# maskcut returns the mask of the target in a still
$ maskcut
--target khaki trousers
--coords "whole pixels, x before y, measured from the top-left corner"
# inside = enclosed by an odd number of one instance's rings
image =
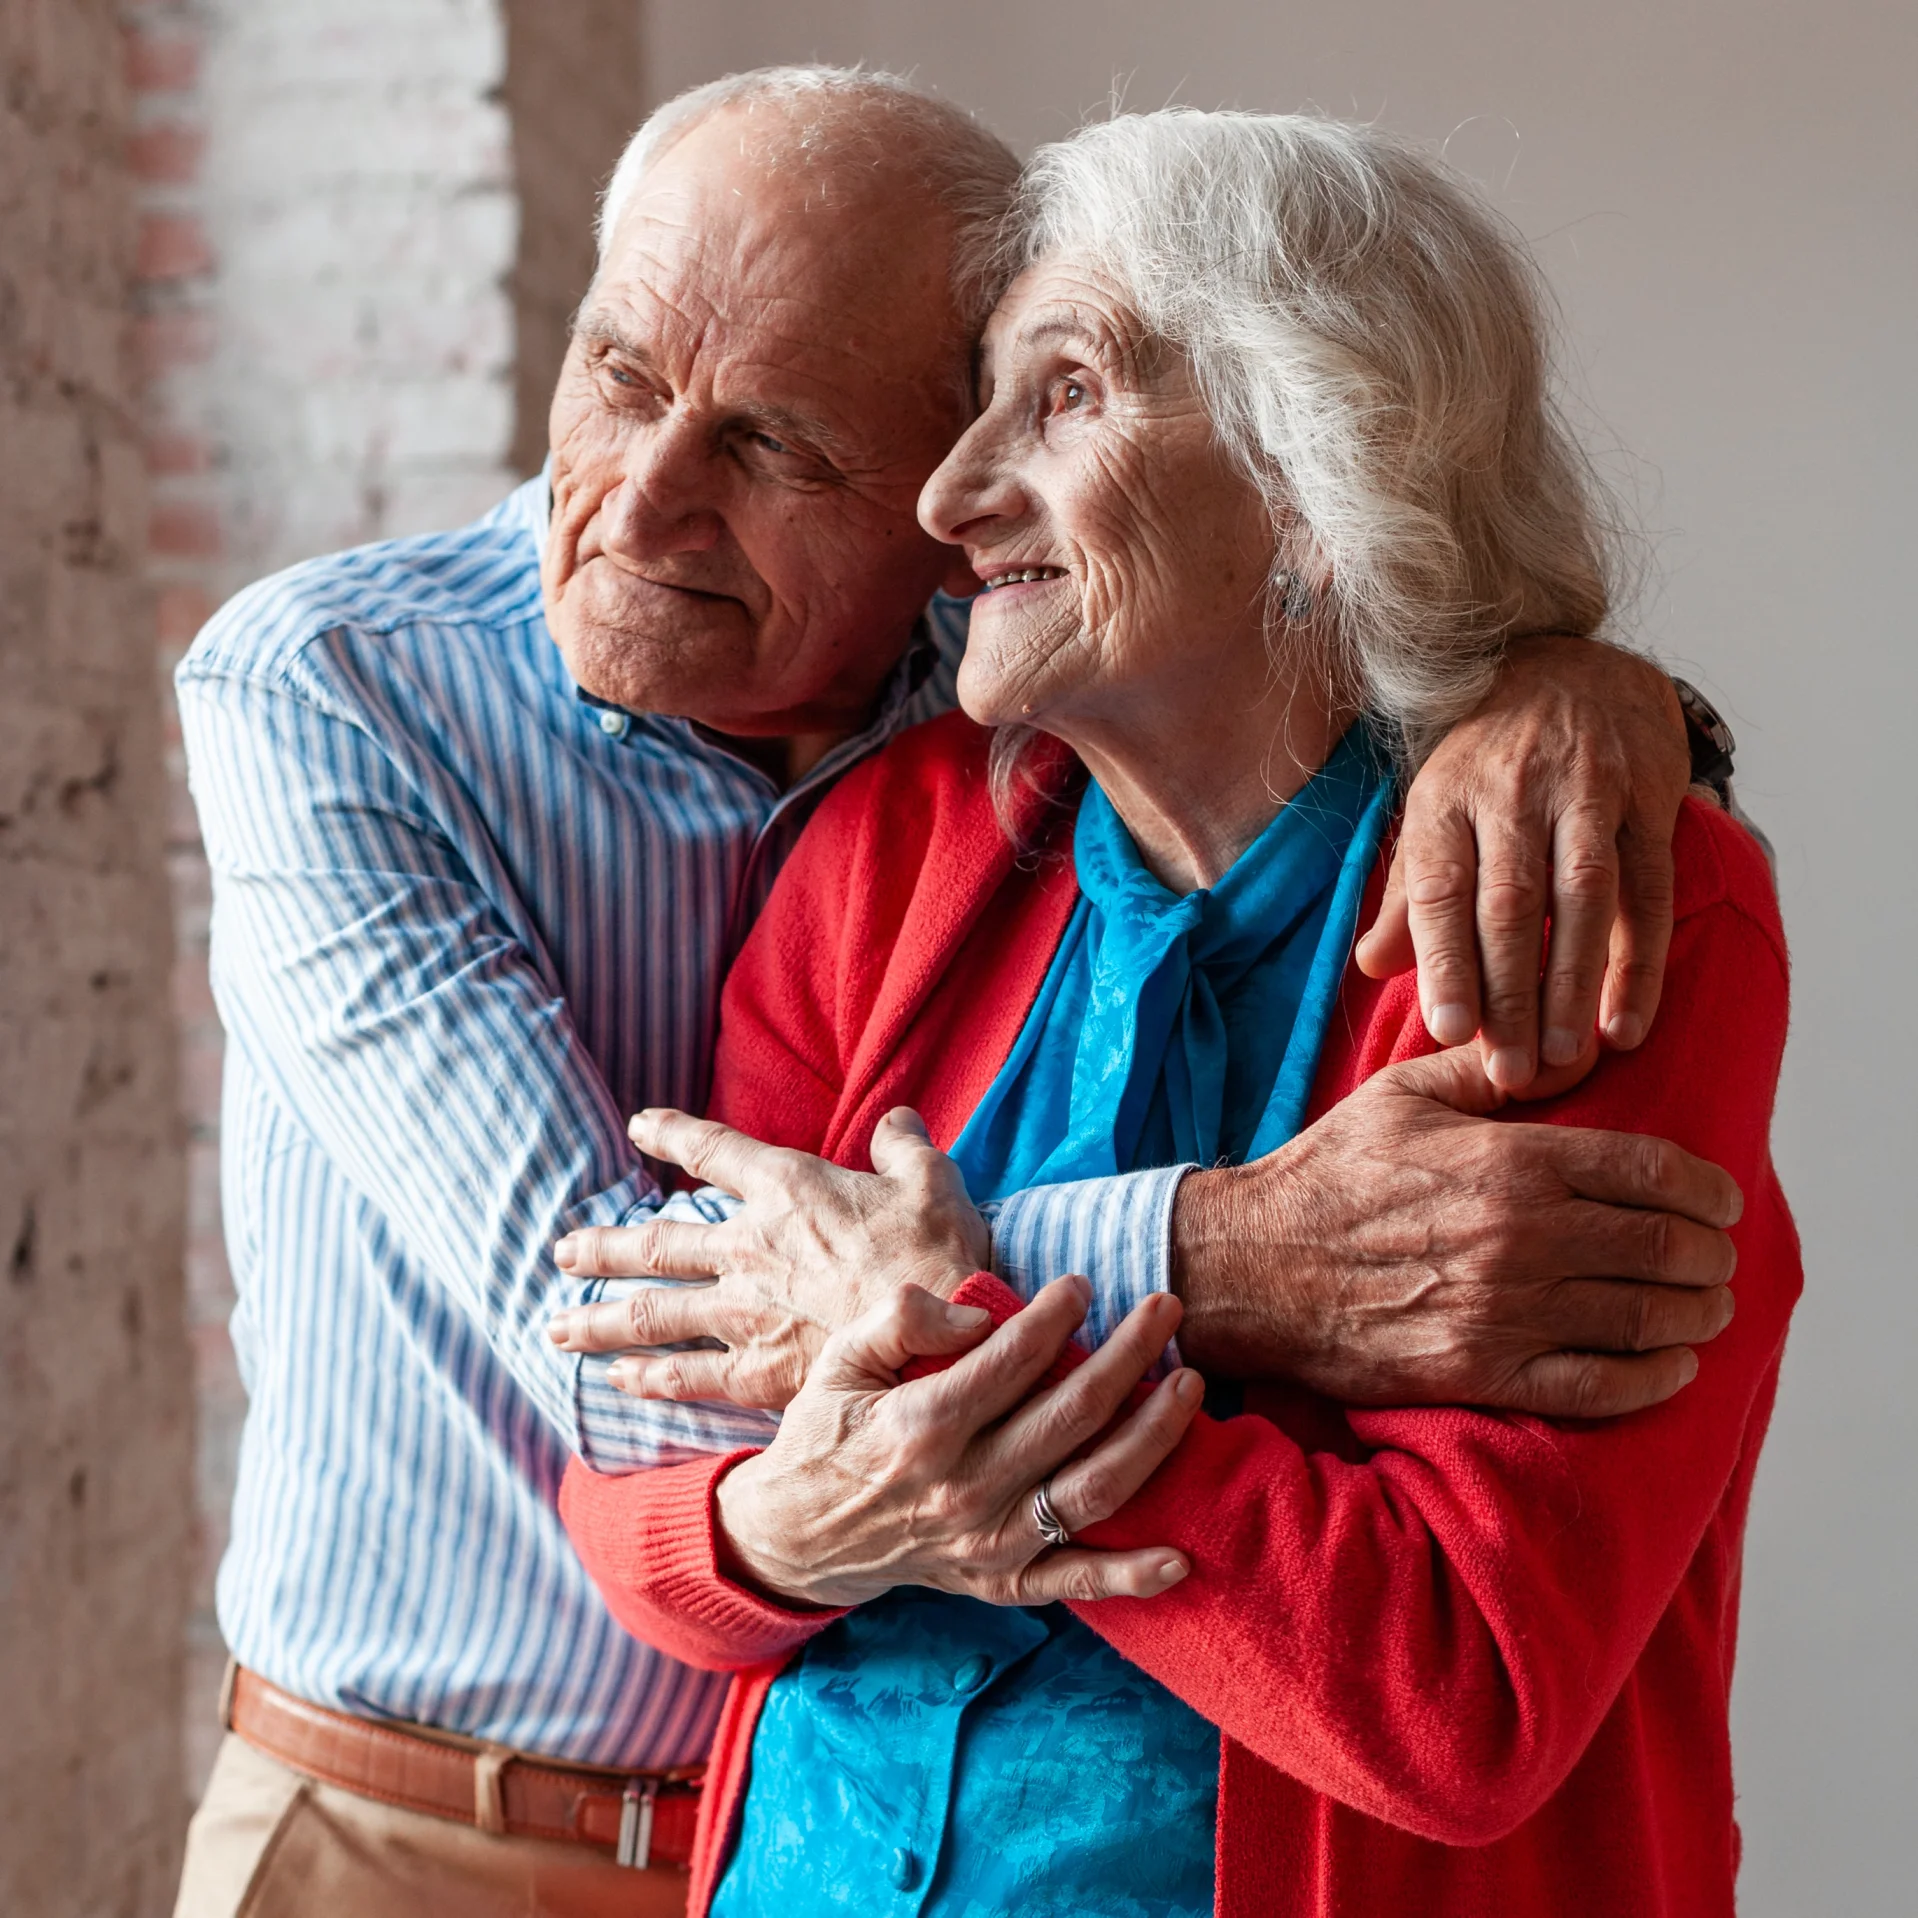
[[[564,1842],[488,1834],[456,1822],[397,1808],[307,1779],[229,1734],[221,1745],[207,1792],[190,1826],[175,1918],[683,1918],[688,1878],[678,1869],[622,1869],[598,1849]]]

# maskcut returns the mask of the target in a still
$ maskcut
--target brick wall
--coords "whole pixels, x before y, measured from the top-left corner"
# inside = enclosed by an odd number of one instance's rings
[[[168,671],[214,607],[247,581],[317,552],[462,521],[494,502],[513,481],[514,332],[508,286],[518,227],[502,84],[506,35],[496,0],[135,0],[128,8],[127,71],[135,123],[129,152],[140,179],[138,323],[152,507],[148,537],[162,671]],[[198,1415],[198,1491],[186,1728],[188,1790],[197,1795],[218,1740],[213,1708],[225,1655],[213,1614],[213,1578],[223,1546],[244,1402],[226,1329],[232,1300],[217,1203],[220,1030],[206,982],[207,877],[174,730],[168,834],[179,949],[175,980],[188,1128],[189,1297]]]
[[[135,227],[119,25],[111,0],[0,0],[0,676],[0,1248],[0,1700],[0,1911],[32,1918],[143,1918],[169,1910],[180,1836],[180,1656],[189,1507],[190,1410],[180,1277],[180,1142],[167,985],[171,945],[162,859],[160,718],[140,557],[149,531],[126,297],[137,249],[158,271],[178,263],[192,236]]]

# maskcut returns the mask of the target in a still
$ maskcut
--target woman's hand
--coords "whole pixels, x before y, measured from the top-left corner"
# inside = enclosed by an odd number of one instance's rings
[[[1070,1534],[1118,1511],[1176,1446],[1202,1401],[1202,1382],[1188,1369],[1169,1375],[1112,1432],[1100,1438],[1177,1328],[1179,1304],[1164,1293],[1142,1302],[1102,1347],[1058,1382],[1035,1392],[1083,1319],[1090,1288],[1076,1276],[1058,1281],[987,1337],[988,1315],[907,1284],[828,1342],[769,1449],[735,1467],[717,1486],[717,1511],[736,1579],[782,1599],[824,1607],[857,1606],[899,1585],[920,1585],[1009,1605],[1158,1594],[1187,1575],[1188,1560],[1168,1548],[1108,1552],[1046,1546],[1036,1527],[1032,1493],[1049,1478],[1051,1507]],[[913,1360],[957,1355],[948,1369],[900,1381]]]
[[[632,1120],[629,1133],[638,1149],[743,1199],[743,1210],[719,1225],[656,1219],[633,1227],[590,1227],[556,1245],[555,1262],[574,1277],[657,1277],[704,1282],[645,1288],[626,1297],[563,1311],[549,1322],[549,1337],[567,1351],[604,1353],[714,1338],[725,1348],[623,1358],[608,1369],[611,1382],[632,1396],[663,1400],[723,1399],[752,1408],[782,1410],[794,1397],[828,1337],[907,1282],[947,1297],[989,1260],[989,1236],[954,1163],[932,1145],[916,1112],[899,1107],[878,1124],[870,1147],[875,1173],[852,1172],[814,1155],[765,1145],[723,1125],[670,1110],[645,1111]]]

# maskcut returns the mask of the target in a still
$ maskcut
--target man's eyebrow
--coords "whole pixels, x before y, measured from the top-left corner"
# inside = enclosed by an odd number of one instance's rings
[[[595,314],[576,318],[571,330],[576,338],[591,343],[616,347],[630,357],[649,366],[653,364],[652,357],[640,343],[623,331],[617,323],[609,317]]]
[[[771,402],[743,402],[728,409],[731,419],[776,438],[797,440],[837,466],[856,460],[857,452],[830,424],[812,415]],[[646,348],[606,317],[590,316],[575,322],[574,335],[587,343],[613,347],[648,370],[657,371],[657,360]]]

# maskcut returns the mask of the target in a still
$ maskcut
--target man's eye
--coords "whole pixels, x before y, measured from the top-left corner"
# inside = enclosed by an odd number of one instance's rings
[[[785,454],[794,450],[770,434],[756,431],[752,436],[755,443],[765,450],[778,454]]]

